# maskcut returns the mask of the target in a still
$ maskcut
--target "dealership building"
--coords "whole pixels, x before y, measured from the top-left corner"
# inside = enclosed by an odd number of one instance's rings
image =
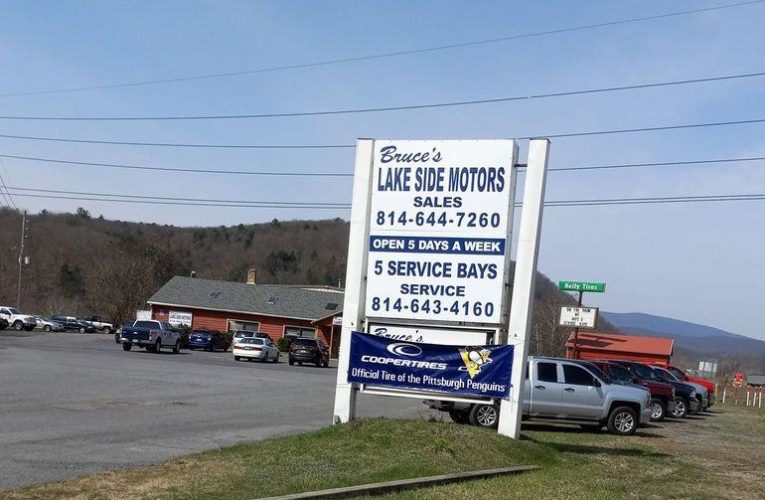
[[[177,276],[171,279],[148,300],[153,319],[188,326],[194,329],[209,329],[221,331],[251,330],[266,333],[275,342],[284,336],[319,338],[332,347],[333,354],[338,352],[340,339],[343,299],[344,295],[341,290],[329,287],[265,284],[256,284],[254,271],[250,271],[246,283]]]

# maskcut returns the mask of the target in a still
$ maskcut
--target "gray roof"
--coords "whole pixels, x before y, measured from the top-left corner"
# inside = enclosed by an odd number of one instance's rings
[[[169,281],[148,300],[148,304],[166,305],[252,314],[308,320],[312,321],[342,312],[344,292],[319,287],[267,284],[251,284],[176,276]]]
[[[746,378],[746,383],[749,385],[765,385],[765,375],[747,375]]]

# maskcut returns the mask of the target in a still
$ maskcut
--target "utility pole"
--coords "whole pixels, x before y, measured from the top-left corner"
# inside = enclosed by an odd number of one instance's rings
[[[27,213],[25,209],[22,213],[22,224],[20,240],[20,250],[18,260],[19,267],[18,274],[18,282],[17,295],[16,308],[20,310],[21,308],[21,298],[22,282],[23,268],[25,256],[24,256],[26,233],[27,229],[26,222],[26,217]]]

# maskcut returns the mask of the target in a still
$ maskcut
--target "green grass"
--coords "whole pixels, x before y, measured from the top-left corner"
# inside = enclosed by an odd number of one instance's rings
[[[765,498],[765,485],[761,479],[761,467],[765,460],[765,412],[730,407],[705,418],[669,423],[640,430],[640,435],[627,438],[582,431],[573,427],[525,426],[522,441],[508,440],[491,431],[443,422],[405,421],[378,419],[364,420],[305,434],[237,446],[175,459],[147,469],[115,471],[57,483],[0,492],[0,497],[14,500],[62,498],[95,499],[246,499],[382,481],[515,465],[540,465],[539,471],[392,494],[381,498],[441,499],[474,498]]]

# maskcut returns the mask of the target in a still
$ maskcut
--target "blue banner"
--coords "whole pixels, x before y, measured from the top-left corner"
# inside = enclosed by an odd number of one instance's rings
[[[486,345],[482,346],[450,346],[399,341],[358,332],[352,332],[350,362],[348,373],[348,382],[377,386],[469,396],[505,398],[509,397],[513,355],[513,346]]]

